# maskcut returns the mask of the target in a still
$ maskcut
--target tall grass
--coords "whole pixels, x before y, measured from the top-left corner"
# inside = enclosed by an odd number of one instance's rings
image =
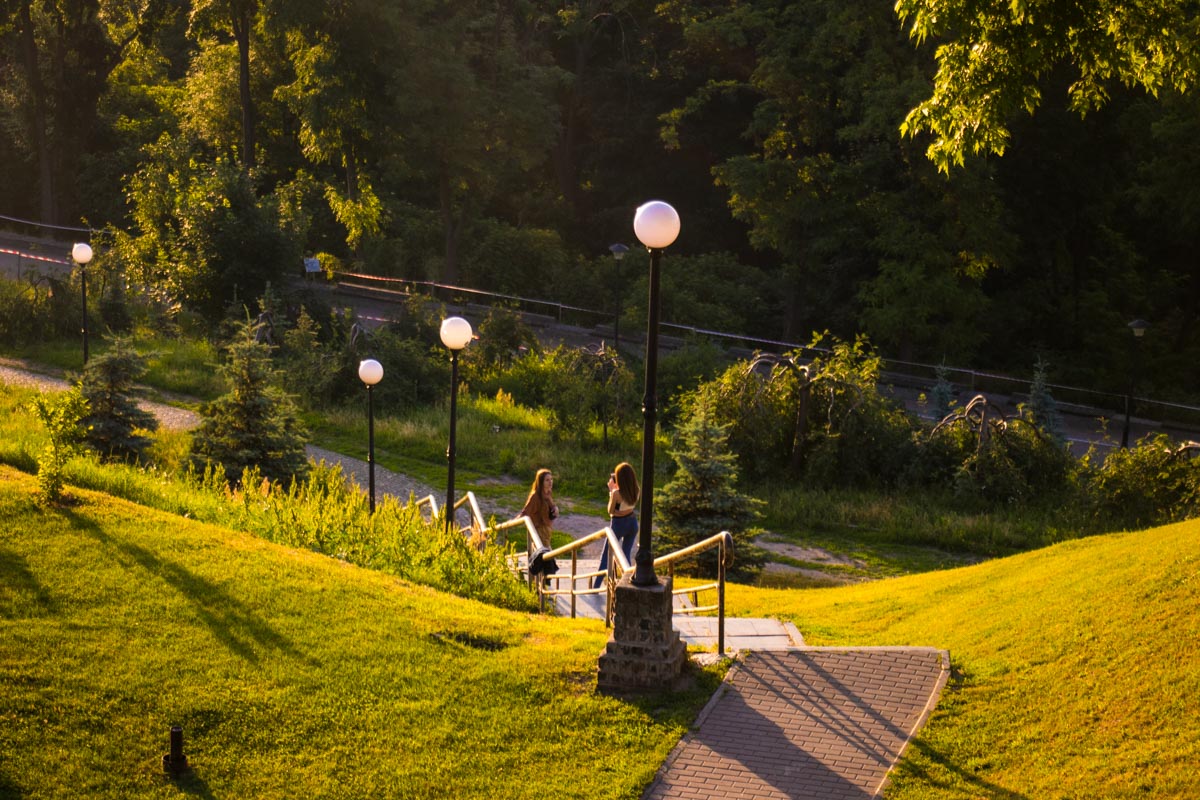
[[[790,532],[797,537],[813,536],[851,538],[865,542],[921,545],[990,556],[1003,555],[1042,546],[1073,537],[1086,530],[1087,522],[1077,509],[1066,507],[1046,507],[1026,503],[1016,507],[971,511],[962,509],[948,494],[926,489],[871,491],[800,489],[793,485],[776,483],[759,486],[760,495],[767,503],[764,524],[774,531]]]

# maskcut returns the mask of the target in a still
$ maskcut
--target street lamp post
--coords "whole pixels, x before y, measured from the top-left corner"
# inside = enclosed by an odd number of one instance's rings
[[[457,365],[459,352],[465,348],[472,338],[473,332],[470,323],[462,317],[450,317],[441,322],[440,337],[442,342],[451,352],[451,380],[449,440],[447,452],[448,464],[448,475],[446,509],[446,526],[450,529],[454,516],[454,491],[455,469],[457,382],[458,384]]]
[[[615,243],[608,247],[614,258],[616,278],[613,289],[615,297],[616,309],[614,320],[614,350],[619,353],[619,322],[621,314],[621,306],[622,292],[620,263],[629,248],[622,243]]]
[[[1125,400],[1125,416],[1122,437],[1121,448],[1128,448],[1130,431],[1131,413],[1133,402],[1133,396],[1138,378],[1141,358],[1141,344],[1143,335],[1149,326],[1148,322],[1139,318],[1127,324],[1134,336],[1134,351],[1127,394]]]
[[[680,232],[680,218],[673,207],[663,201],[650,201],[637,208],[634,219],[634,229],[638,240],[648,248],[650,255],[649,289],[643,408],[644,424],[643,433],[639,545],[632,582],[635,586],[655,586],[658,581],[653,565],[652,544],[652,522],[656,420],[657,409],[656,382],[660,301],[659,294],[659,276],[662,251],[674,242]]]
[[[88,318],[87,295],[86,267],[93,257],[93,250],[88,243],[77,243],[72,246],[71,255],[72,259],[80,268],[81,279],[82,311],[83,364],[87,364],[89,356],[88,341]]]
[[[373,387],[380,382],[383,376],[383,367],[377,360],[371,359],[361,361],[358,370],[358,375],[366,387],[368,399],[368,464],[369,486],[369,511],[373,515],[375,511],[375,487],[373,411]]]

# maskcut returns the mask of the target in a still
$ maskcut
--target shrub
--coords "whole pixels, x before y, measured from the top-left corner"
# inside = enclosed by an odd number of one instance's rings
[[[254,338],[258,327],[247,321],[239,325],[220,371],[230,387],[229,393],[200,407],[201,422],[194,434],[191,457],[193,465],[200,469],[210,462],[221,466],[228,482],[237,482],[247,467],[258,467],[270,480],[281,481],[303,477],[309,467],[305,453],[306,432],[299,422],[292,398],[277,387],[278,375],[271,366],[270,348]]]
[[[80,452],[85,440],[86,429],[81,422],[87,413],[87,402],[76,387],[52,398],[40,393],[32,402],[32,409],[47,431],[48,441],[38,459],[39,503],[45,505],[56,504],[62,499],[64,482],[64,469],[70,458]]]
[[[898,404],[879,392],[880,361],[862,337],[851,344],[835,340],[831,348],[822,348],[820,336],[808,348],[782,356],[761,355],[752,361],[734,364],[715,380],[702,385],[684,400],[685,411],[707,404],[721,423],[730,425],[730,446],[758,478],[780,470],[789,470],[820,486],[887,485],[896,481],[916,454],[912,441],[913,421]],[[805,353],[815,354],[806,364]]]
[[[762,502],[736,492],[737,458],[729,449],[727,440],[728,426],[717,423],[706,406],[698,406],[693,414],[677,431],[674,446],[670,453],[677,466],[676,475],[655,496],[656,533],[664,551],[684,548],[724,531],[744,533],[758,517]],[[718,550],[712,549],[701,554],[697,561],[701,574],[716,577]],[[755,565],[742,558],[737,564],[742,571],[752,571]]]
[[[116,460],[139,460],[150,443],[150,439],[136,431],[156,431],[159,424],[153,415],[139,408],[132,394],[136,382],[146,371],[145,359],[135,351],[130,340],[125,337],[111,337],[109,351],[90,360],[86,366],[80,384],[80,392],[88,404],[89,411],[83,422],[87,430],[86,443],[104,458]]]
[[[1193,458],[1200,446],[1190,442],[1178,447],[1164,434],[1157,434],[1139,441],[1135,447],[1114,449],[1105,456],[1102,463],[1096,466],[1097,454],[1090,450],[1084,460],[1084,477],[1093,517],[1105,527],[1141,528],[1190,518],[1200,512],[1200,465]]]

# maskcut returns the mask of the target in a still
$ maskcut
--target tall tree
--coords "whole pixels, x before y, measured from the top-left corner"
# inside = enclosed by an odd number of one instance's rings
[[[251,89],[251,34],[259,8],[259,0],[195,0],[192,7],[191,24],[193,34],[199,38],[206,34],[219,34],[231,36],[236,45],[237,61],[237,80],[241,137],[239,159],[242,166],[247,169],[253,169],[256,165],[256,114],[254,98]]]
[[[932,94],[909,112],[902,129],[909,134],[929,133],[934,136],[926,154],[944,171],[963,163],[967,155],[983,153],[1003,154],[1009,142],[1011,118],[1020,111],[1032,113],[1042,102],[1046,79],[1062,69],[1070,76],[1065,96],[1070,107],[1082,114],[1106,104],[1115,85],[1137,86],[1154,95],[1167,88],[1185,91],[1194,87],[1200,75],[1200,5],[1176,0],[1093,0],[1084,4],[1071,0],[1045,0],[1041,2],[981,0],[897,0],[896,11],[917,43],[935,42],[938,67]]]
[[[921,63],[896,29],[889,10],[868,0],[766,2],[707,4],[679,10],[692,60],[709,71],[709,81],[667,117],[667,134],[683,143],[719,112],[738,119],[744,127],[745,152],[730,152],[712,169],[717,182],[727,190],[732,214],[748,223],[750,242],[782,259],[778,278],[788,300],[788,319],[782,334],[793,339],[824,327],[848,336],[865,326],[879,344],[904,356],[970,355],[976,337],[963,335],[983,302],[979,281],[1004,255],[1005,234],[987,174],[971,174],[947,184],[895,134],[904,111],[925,85]]]

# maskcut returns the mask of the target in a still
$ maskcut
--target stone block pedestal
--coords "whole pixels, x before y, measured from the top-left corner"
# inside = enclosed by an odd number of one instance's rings
[[[659,576],[657,585],[643,587],[632,585],[632,572],[622,577],[616,587],[613,629],[605,649],[599,659],[598,689],[603,693],[612,694],[669,689],[680,675],[686,659],[686,646],[672,625],[672,579]]]

